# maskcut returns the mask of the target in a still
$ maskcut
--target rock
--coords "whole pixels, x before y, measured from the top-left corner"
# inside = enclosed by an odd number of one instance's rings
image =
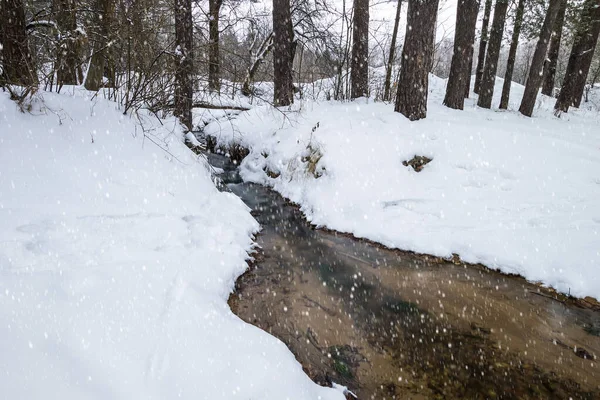
[[[402,164],[405,166],[411,166],[416,172],[420,172],[424,167],[424,166],[432,161],[432,159],[425,156],[421,156],[415,155],[413,158],[407,161],[403,161]]]

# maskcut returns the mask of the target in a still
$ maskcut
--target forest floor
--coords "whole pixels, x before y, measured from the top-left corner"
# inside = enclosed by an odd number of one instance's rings
[[[596,200],[600,194],[600,88],[594,90],[588,103],[557,118],[553,114],[553,99],[540,95],[532,119],[516,112],[524,87],[513,83],[509,111],[476,108],[474,96],[466,102],[465,111],[451,110],[442,105],[446,81],[432,76],[430,80],[428,115],[423,121],[411,122],[393,111],[393,105],[361,99],[353,102],[301,101],[286,109],[257,106],[233,116],[208,123],[203,129],[204,134],[213,137],[222,149],[236,147],[250,149],[240,168],[244,180],[269,186],[298,205],[311,224],[375,241],[389,247],[485,265],[490,268],[521,275],[529,280],[575,296],[600,298],[600,203]],[[416,156],[424,156],[432,160],[418,172],[406,163]],[[494,105],[498,105],[502,80],[498,78]]]

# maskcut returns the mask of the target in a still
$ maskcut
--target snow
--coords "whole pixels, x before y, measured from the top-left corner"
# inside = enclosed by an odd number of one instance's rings
[[[237,318],[225,303],[237,277],[244,272],[253,246],[252,235],[260,228],[245,205],[234,195],[216,191],[206,163],[183,146],[183,134],[172,118],[160,123],[151,116],[140,112],[135,118],[123,116],[114,103],[91,97],[91,92],[65,88],[62,95],[51,93],[38,94],[29,113],[22,113],[5,93],[0,93],[0,328],[0,384],[3,398],[24,399],[169,399],[173,398],[204,399],[326,399],[343,398],[337,390],[320,387],[310,381],[287,348],[278,340]]]
[[[509,111],[479,109],[474,99],[467,100],[464,112],[441,106],[446,82],[431,75],[428,117],[413,123],[394,111],[392,106],[363,99],[348,103],[301,101],[289,109],[274,110],[266,106],[255,108],[226,123],[207,125],[205,133],[215,136],[220,144],[238,143],[252,150],[242,164],[242,178],[268,185],[298,204],[311,223],[373,240],[390,247],[447,257],[457,252],[463,260],[514,273],[574,295],[600,297],[600,201],[600,113],[586,106],[557,118],[551,114],[554,100],[543,96],[538,99],[533,119],[516,113],[523,91],[523,86],[513,84]],[[415,155],[430,156],[434,160],[418,173],[401,164]],[[498,105],[503,80],[497,79],[493,105]],[[309,170],[310,157],[315,171]]]

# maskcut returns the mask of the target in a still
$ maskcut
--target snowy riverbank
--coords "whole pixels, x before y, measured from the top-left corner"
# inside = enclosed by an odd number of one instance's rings
[[[242,164],[242,176],[247,180],[269,185],[299,205],[311,223],[377,241],[387,246],[447,257],[456,252],[464,260],[515,273],[575,295],[600,297],[600,202],[600,115],[597,110],[573,110],[559,119],[552,115],[553,100],[544,96],[538,102],[533,118],[524,117],[516,112],[478,109],[473,100],[468,100],[464,112],[442,107],[445,82],[433,76],[430,81],[429,111],[427,119],[412,123],[393,111],[393,106],[361,100],[349,103],[307,102],[294,105],[291,112],[281,112],[264,106],[242,113],[229,123],[209,124],[204,131],[224,145],[238,143],[252,150]],[[434,159],[419,174],[401,163],[416,155],[424,155]],[[522,86],[513,83],[511,109],[517,109],[523,90]],[[498,105],[502,82],[498,78],[494,105]]]
[[[31,113],[21,113],[5,92],[0,94],[0,352],[0,381],[3,397],[17,399],[166,399],[177,398],[200,399],[328,399],[343,398],[339,392],[312,384],[283,343],[232,315],[226,301],[237,277],[245,271],[253,233],[260,229],[244,204],[232,194],[218,192],[211,181],[208,167],[182,144],[182,133],[171,118],[162,125],[150,115],[143,115],[145,135],[139,123],[121,114],[114,103],[90,98],[86,92],[63,88],[64,96],[45,92],[33,104]]]

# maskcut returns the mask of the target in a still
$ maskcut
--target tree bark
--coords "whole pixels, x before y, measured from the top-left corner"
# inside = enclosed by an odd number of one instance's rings
[[[494,10],[494,14],[490,36],[486,54],[485,63],[479,89],[480,91],[477,106],[484,108],[491,108],[499,55],[505,23],[508,0],[497,0]]]
[[[598,0],[588,0],[584,3],[578,26],[576,29],[574,41],[560,93],[554,106],[556,115],[560,115],[561,112],[567,112],[569,107],[576,103],[577,92],[576,89],[578,79],[582,74],[584,81],[588,72],[600,29],[600,8],[598,5]]]
[[[8,83],[13,84],[27,86],[37,85],[38,81],[32,59],[29,50],[26,30],[24,6],[22,0],[0,0],[0,17],[2,22],[0,25],[0,36],[2,45],[3,65],[4,74],[2,78]]]
[[[485,63],[485,57],[486,49],[488,41],[488,30],[490,15],[491,14],[492,0],[486,0],[484,10],[484,14],[482,22],[482,28],[480,41],[478,55],[478,60],[476,70],[476,74],[474,86],[474,92],[479,94],[481,79],[483,74]]]
[[[592,26],[589,37],[589,44],[588,49],[582,56],[580,62],[580,68],[576,77],[573,89],[573,96],[572,98],[573,106],[578,108],[580,107],[587,80],[587,79],[599,38],[600,28],[600,12],[597,12],[597,16]],[[600,9],[600,3],[596,8]]]
[[[450,108],[462,110],[464,106],[465,92],[468,93],[468,89],[470,72],[470,56],[475,34],[475,28],[479,7],[479,0],[459,0],[457,6],[457,16],[455,28],[454,49],[445,96],[443,104]]]
[[[219,92],[220,90],[220,63],[219,40],[219,15],[222,4],[222,0],[209,0],[209,47],[208,51],[209,63],[209,72],[208,83],[210,91]]]
[[[273,0],[273,46],[274,68],[274,106],[287,106],[293,103],[293,87],[292,74],[293,52],[293,30],[291,17],[290,0]]]
[[[472,43],[468,50],[468,71],[466,81],[464,96],[464,99],[469,98],[470,90],[472,75],[472,69],[474,50],[474,43]]]
[[[174,98],[175,108],[174,114],[178,118],[188,131],[192,131],[192,119],[193,83],[193,35],[192,12],[192,4],[191,0],[174,0],[175,30],[175,47],[176,61],[175,70],[175,94]]]
[[[528,77],[519,110],[521,114],[531,117],[535,106],[535,102],[543,79],[543,68],[545,56],[547,51],[554,24],[560,8],[564,0],[550,0],[546,14],[530,67]]]
[[[248,69],[242,86],[242,94],[245,96],[250,96],[252,93],[251,87],[251,83],[254,81],[254,77],[259,67],[264,61],[264,60],[273,47],[273,33],[271,32],[264,40],[261,44],[258,50],[254,56],[253,62]],[[251,56],[252,54],[252,48],[251,50]]]
[[[407,18],[407,26],[401,61],[401,68],[397,91],[395,106],[395,111],[401,113],[412,121],[421,119],[426,117],[427,110],[428,76],[432,65],[435,39],[438,0],[410,0],[408,5]]]
[[[369,0],[354,0],[353,33],[353,40],[351,64],[351,98],[368,97],[368,51],[369,7]]]
[[[111,53],[109,46],[111,32],[111,28],[114,11],[114,0],[96,0],[96,9],[94,15],[94,27],[96,31],[96,37],[93,46],[93,52],[84,85],[87,90],[95,91],[99,90],[102,85],[102,81],[106,65],[111,63],[109,60]]]
[[[507,109],[508,107],[511,86],[519,39],[523,18],[524,12],[525,0],[519,0],[517,7],[513,29],[506,70],[504,80],[499,109]]]
[[[567,5],[567,1],[563,1],[555,21],[553,31],[549,47],[547,58],[544,64],[544,79],[542,87],[542,93],[549,96],[554,96],[554,90],[555,78],[562,35],[563,28]]]
[[[387,65],[384,87],[384,101],[391,101],[391,79],[396,46],[397,37],[401,12],[401,8],[402,0],[398,0],[396,13],[393,31],[391,41],[389,55]]]
[[[78,37],[74,4],[73,0],[55,0],[56,20],[60,37],[58,42],[57,57],[57,84],[59,88],[65,85],[77,85],[77,74],[78,56],[77,52],[78,42]]]

